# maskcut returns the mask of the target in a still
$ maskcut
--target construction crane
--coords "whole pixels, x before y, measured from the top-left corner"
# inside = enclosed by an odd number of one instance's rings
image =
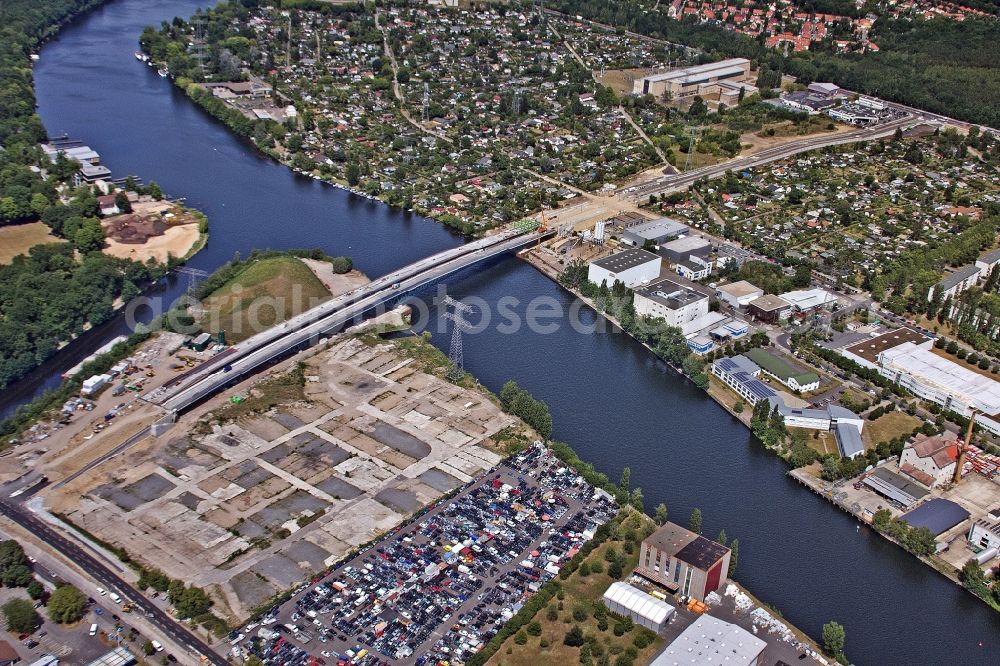
[[[962,471],[968,450],[971,445],[971,440],[975,423],[975,416],[981,412],[977,408],[972,407],[970,413],[969,422],[965,436],[964,441],[959,444],[956,466],[952,480],[952,484],[956,485],[960,483],[962,476]]]

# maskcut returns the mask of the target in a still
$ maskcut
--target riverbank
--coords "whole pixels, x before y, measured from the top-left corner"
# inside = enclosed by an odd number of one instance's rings
[[[849,480],[832,483],[825,481],[819,475],[819,463],[814,463],[809,466],[789,469],[786,473],[800,484],[844,511],[856,520],[871,527],[873,531],[900,548],[992,608],[997,609],[989,600],[981,598],[963,584],[959,577],[959,569],[937,555],[923,556],[910,552],[897,540],[877,529],[872,524],[875,507],[867,508],[857,501],[846,501],[847,493],[842,490]],[[519,253],[520,257],[558,285],[581,300],[618,328],[627,333],[614,316],[597,308],[593,301],[575,290],[567,288],[559,279],[561,271],[558,266],[536,249]],[[712,375],[711,380],[705,391],[717,404],[751,431],[752,410],[744,409],[737,411],[735,405],[744,403]],[[655,355],[655,351],[647,344],[637,340],[645,348]],[[682,369],[671,366],[675,371],[689,379]],[[773,449],[767,449],[787,462],[784,456]],[[962,538],[958,533],[962,531],[956,528],[954,538]],[[876,497],[867,492],[867,498]]]

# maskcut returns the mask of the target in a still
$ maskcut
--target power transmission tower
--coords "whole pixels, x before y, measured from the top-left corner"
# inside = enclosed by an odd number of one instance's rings
[[[446,309],[444,317],[453,322],[453,327],[449,353],[450,368],[448,372],[448,378],[453,381],[457,381],[464,376],[463,342],[462,333],[472,331],[472,326],[465,319],[464,315],[474,311],[473,307],[449,297],[445,297],[442,304]],[[455,312],[447,311],[449,307],[455,308]]]
[[[424,122],[429,122],[429,109],[430,97],[429,84],[425,80],[424,85],[422,108],[422,118]]]
[[[174,270],[179,274],[187,276],[188,283],[187,290],[188,294],[193,293],[195,287],[198,281],[207,277],[208,277],[209,273],[203,270],[186,267],[179,267]]]
[[[208,57],[206,53],[207,46],[204,34],[204,17],[199,10],[192,19],[191,22],[195,30],[195,34],[192,43],[192,50],[194,59],[198,62],[199,68],[204,76],[206,66],[205,62]]]
[[[684,172],[688,171],[690,166],[691,158],[699,140],[702,129],[701,127],[693,127],[688,149],[685,163]]]
[[[289,21],[287,38],[286,49],[286,67],[290,68],[291,39],[292,35],[292,17],[290,12],[289,14]]]

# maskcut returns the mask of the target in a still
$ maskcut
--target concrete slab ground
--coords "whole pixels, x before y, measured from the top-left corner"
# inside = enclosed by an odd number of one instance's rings
[[[220,592],[235,619],[243,619],[255,605],[337,560],[349,551],[399,524],[405,517],[499,462],[490,437],[515,422],[485,396],[420,371],[389,342],[370,346],[357,338],[343,337],[305,356],[307,383],[300,394],[253,413],[220,400],[183,417],[168,437],[146,440],[129,450],[129,457],[111,458],[45,497],[47,504],[105,541],[125,546],[132,556],[177,578]],[[236,390],[250,396],[267,395],[269,376]]]

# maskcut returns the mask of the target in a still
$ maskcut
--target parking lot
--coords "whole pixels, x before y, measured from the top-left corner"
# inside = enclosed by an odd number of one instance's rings
[[[569,559],[617,509],[612,499],[597,491],[540,444],[536,445],[477,478],[452,498],[439,503],[334,570],[331,574],[304,587],[289,601],[274,610],[260,622],[248,625],[232,638],[234,657],[254,653],[267,664],[295,666],[312,663],[421,664],[464,660],[481,648],[539,587],[558,573],[560,564]]]

